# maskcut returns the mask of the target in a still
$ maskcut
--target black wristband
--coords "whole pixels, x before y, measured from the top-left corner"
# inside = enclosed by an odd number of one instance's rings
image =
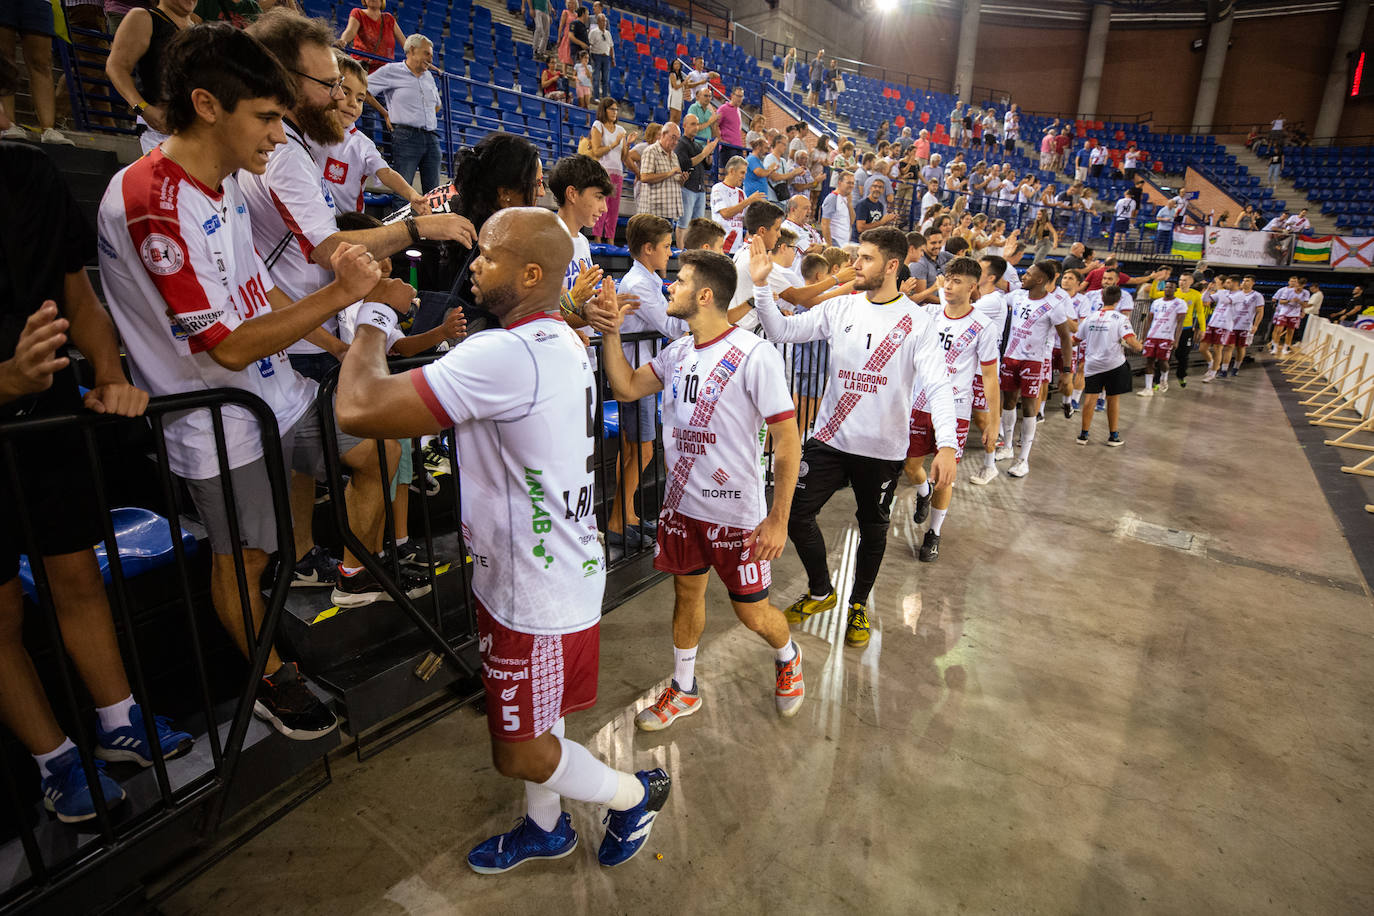
[[[411,217],[404,220],[404,224],[409,234],[412,244],[418,244],[421,240],[421,236],[418,229],[415,218]]]

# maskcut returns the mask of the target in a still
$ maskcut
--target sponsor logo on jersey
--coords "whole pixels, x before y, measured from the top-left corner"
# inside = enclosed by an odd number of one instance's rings
[[[116,251],[110,242],[102,235],[98,234],[97,238],[98,246],[100,253],[112,260],[118,260],[118,256]]]
[[[209,219],[202,223],[203,230],[206,236],[211,236],[221,228],[222,224],[218,215],[212,215]]]
[[[179,242],[165,235],[158,233],[150,233],[140,245],[140,256],[145,266],[151,273],[161,276],[166,276],[177,273],[184,266],[185,258]]]
[[[722,486],[726,484],[730,476],[723,468],[717,468],[710,476],[717,484]]]
[[[549,533],[552,529],[552,520],[549,512],[545,510],[543,505],[545,496],[540,479],[544,472],[526,467],[524,471],[532,512],[532,531],[537,534]],[[548,557],[546,565],[553,562],[552,557]],[[536,556],[544,556],[540,552]]]
[[[532,554],[537,558],[543,559],[545,563],[545,568],[553,564],[554,560],[553,556],[549,554],[547,548],[545,547],[543,539],[540,539],[536,545],[532,549]]]
[[[336,184],[341,184],[346,180],[348,172],[348,165],[336,159],[329,157],[326,162],[324,173],[324,177],[329,181]]]
[[[211,309],[179,314],[175,316],[176,325],[188,336],[193,336],[206,330],[222,321],[224,313],[221,309]]]
[[[511,686],[500,691],[501,698],[505,703],[513,700],[518,690],[518,686]]]

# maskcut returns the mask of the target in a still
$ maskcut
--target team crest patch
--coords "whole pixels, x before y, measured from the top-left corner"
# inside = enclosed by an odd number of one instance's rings
[[[166,276],[178,272],[184,264],[184,256],[178,242],[167,236],[157,233],[150,233],[140,246],[141,259],[149,271],[160,276]]]
[[[337,184],[341,184],[346,180],[348,172],[348,164],[331,157],[327,159],[324,171],[325,178],[331,182]]]
[[[804,460],[799,462],[798,477],[801,478],[807,476],[809,469],[808,463]]]

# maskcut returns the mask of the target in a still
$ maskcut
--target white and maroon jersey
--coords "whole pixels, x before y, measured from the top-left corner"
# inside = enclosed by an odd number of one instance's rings
[[[1006,353],[1007,359],[1035,362],[1043,361],[1051,355],[1054,342],[1058,339],[1056,326],[1069,320],[1066,297],[1053,295],[1053,291],[1040,299],[1031,299],[1028,291],[1018,290],[1009,297],[1009,306],[1012,316],[1011,328]]]
[[[743,243],[744,235],[743,211],[742,210],[733,218],[726,218],[721,215],[720,210],[738,205],[746,198],[742,188],[734,188],[722,181],[717,183],[712,187],[710,199],[710,217],[726,231],[723,250],[727,254],[732,254]]]
[[[573,245],[573,256],[565,272],[565,277],[562,288],[566,291],[572,290],[578,276],[583,270],[593,266],[590,250],[590,244],[586,236],[579,231],[571,234]]]
[[[200,184],[158,148],[116,174],[105,192],[98,215],[100,269],[105,297],[125,345],[134,382],[154,396],[233,387],[258,395],[273,409],[280,432],[288,431],[313,403],[317,385],[296,373],[283,352],[269,356],[238,372],[222,366],[208,353],[244,321],[271,310],[267,296],[274,286],[255,249],[247,208],[240,187],[231,176],[218,192]],[[210,412],[197,411],[170,419],[165,426],[171,470],[185,479],[203,479],[220,476]],[[222,412],[230,468],[238,468],[262,456],[260,424],[244,409],[229,405]]]
[[[996,328],[996,333],[999,339],[1005,326],[1008,308],[1007,301],[1007,295],[999,290],[992,291],[974,301],[974,309],[988,318],[990,323]]]
[[[1150,311],[1152,322],[1146,335],[1147,340],[1173,340],[1180,320],[1189,311],[1186,301],[1177,298],[1171,299],[1161,298],[1150,305]]]
[[[1088,317],[1100,307],[1100,291],[1095,305],[1092,292],[1085,291],[1070,296],[1070,314],[1080,322]]]
[[[479,333],[409,377],[439,423],[455,427],[458,453],[462,456],[462,531],[473,558],[473,591],[487,611],[507,629],[538,635],[578,632],[599,622],[606,570],[595,522],[593,480],[596,390],[585,346],[558,316],[538,313],[506,328]]]
[[[366,180],[388,166],[372,140],[356,128],[351,127],[340,144],[312,147],[312,154],[330,189],[335,209],[339,213],[364,211],[363,188]]]
[[[1233,303],[1236,291],[1222,289],[1209,293],[1204,293],[1203,302],[1212,302],[1213,312],[1207,320],[1207,327],[1218,330],[1228,330],[1232,329]]]
[[[289,121],[284,124],[287,141],[272,152],[263,176],[241,171],[238,176],[247,202],[256,246],[276,285],[294,301],[318,291],[333,279],[332,272],[310,260],[315,247],[337,232],[336,211],[330,183],[325,180],[308,142]],[[320,353],[321,348],[301,340],[287,349],[292,353]],[[337,334],[337,322],[332,318],[322,326],[331,334]]]
[[[763,442],[760,432],[764,424],[778,423],[795,415],[782,358],[776,349],[743,328],[733,327],[722,336],[698,346],[691,336],[676,339],[648,363],[664,387],[662,408],[665,461],[669,478],[663,508],[703,522],[753,530],[767,515],[762,468]]]
[[[998,362],[1001,324],[994,325],[987,315],[974,308],[961,318],[951,318],[944,306],[932,305],[925,310],[933,318],[938,342],[949,376],[957,418],[968,421],[972,411],[974,378],[987,366],[996,366]],[[929,399],[923,383],[915,394],[914,409],[929,412]]]
[[[769,287],[754,287],[755,309],[770,340],[781,344],[823,340],[829,341],[828,380],[815,423],[814,439],[851,454],[887,460],[904,460],[909,443],[909,422],[914,391],[926,386],[938,447],[957,447],[955,414],[952,389],[932,319],[925,310],[903,295],[884,303],[871,302],[863,292],[834,298],[817,307],[789,317],[782,316]]]
[[[1309,300],[1310,296],[1307,290],[1300,288],[1283,287],[1276,294],[1274,298],[1276,303],[1275,317],[1295,317],[1300,315],[1304,304]]]
[[[1073,337],[1084,344],[1084,375],[1094,375],[1115,369],[1124,363],[1126,359],[1122,341],[1134,335],[1129,317],[1114,309],[1103,309],[1095,312],[1082,322]]]
[[[1237,291],[1232,295],[1232,318],[1231,329],[1249,332],[1252,327],[1257,312],[1262,312],[1264,304],[1264,297],[1262,293],[1253,290],[1249,292]]]

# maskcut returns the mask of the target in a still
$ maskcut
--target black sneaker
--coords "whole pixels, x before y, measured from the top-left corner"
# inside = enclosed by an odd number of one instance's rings
[[[1106,443],[1107,447],[1120,447],[1124,445],[1124,442],[1118,432],[1111,432]]]
[[[1062,410],[1065,417],[1067,419],[1071,418],[1073,414],[1073,408],[1071,403],[1066,401],[1061,404]]]
[[[334,604],[341,608],[361,607],[388,597],[386,592],[373,574],[364,568],[352,576],[340,575],[331,597]],[[431,586],[427,578],[411,574],[402,569],[400,585],[407,597],[414,599],[429,594]]]
[[[397,548],[398,560],[403,568],[426,571],[439,565],[444,561],[434,559],[430,554],[426,545],[415,540],[411,540]]]
[[[283,736],[294,740],[311,740],[330,733],[338,726],[338,719],[309,689],[294,663],[285,663],[273,676],[262,678],[253,710],[257,717],[272,724]]]
[[[923,542],[920,548],[918,557],[919,561],[927,563],[937,561],[939,554],[940,535],[936,534],[933,530],[928,530],[925,535]]]
[[[1089,433],[1086,431],[1081,431],[1075,440],[1076,444],[1085,445],[1089,442]]]
[[[918,492],[916,499],[915,508],[913,515],[913,520],[916,525],[924,523],[929,514],[930,507],[933,494],[933,486],[928,493],[923,496]]]
[[[319,546],[314,546],[295,566],[290,586],[294,588],[301,587],[321,587],[334,586],[338,577],[337,561],[331,557]]]

